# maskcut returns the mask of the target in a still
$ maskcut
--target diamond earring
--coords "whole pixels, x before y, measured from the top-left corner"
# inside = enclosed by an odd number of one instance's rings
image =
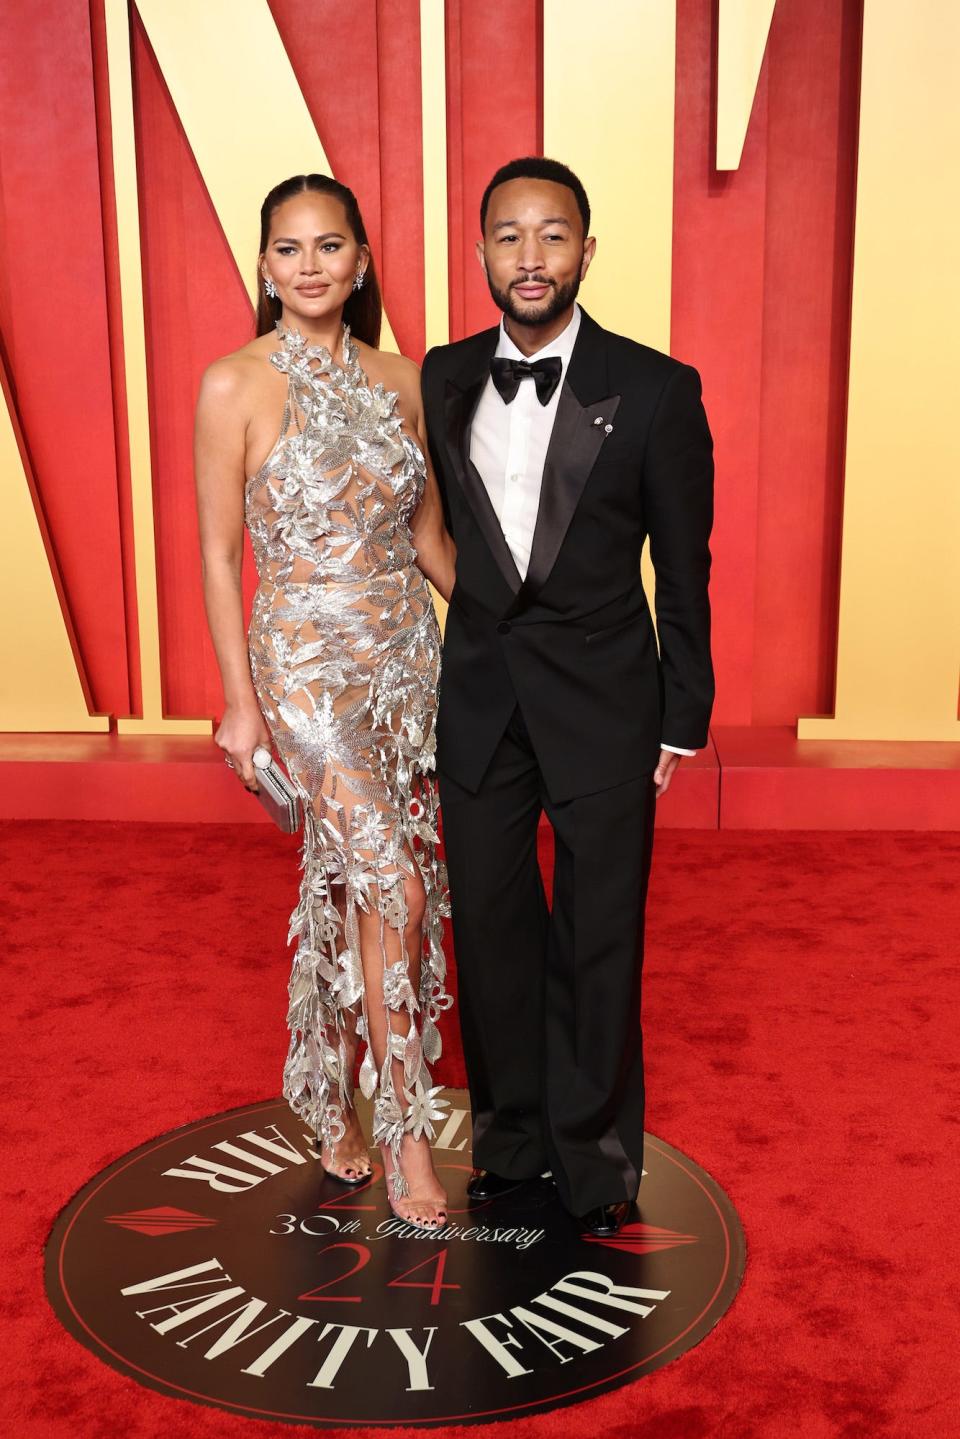
[[[353,290],[358,291],[362,289],[365,279],[365,272],[358,264],[357,272],[353,284]]]
[[[268,274],[264,276],[264,286],[267,296],[271,299],[276,299],[278,294],[277,288],[271,276]]]

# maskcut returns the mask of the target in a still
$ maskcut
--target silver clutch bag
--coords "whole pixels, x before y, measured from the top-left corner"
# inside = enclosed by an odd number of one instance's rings
[[[284,833],[294,833],[299,829],[301,822],[300,799],[288,776],[266,748],[261,746],[254,751],[252,758],[258,784],[256,796],[270,817]]]

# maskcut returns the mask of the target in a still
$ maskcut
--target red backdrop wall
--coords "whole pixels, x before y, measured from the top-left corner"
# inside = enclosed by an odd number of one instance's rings
[[[718,723],[772,725],[832,709],[861,14],[860,0],[778,0],[741,167],[721,176],[712,167],[717,7],[709,0],[678,0],[672,350],[699,368],[717,446],[717,512],[713,593]],[[135,712],[139,693],[115,247],[102,0],[37,0],[31,7],[3,4],[5,43],[0,64],[0,341],[95,707],[119,715]],[[133,42],[165,704],[170,715],[216,715],[222,700],[203,619],[191,473],[192,410],[200,373],[210,360],[250,338],[252,311],[145,33],[135,20]],[[319,37],[312,0],[269,0],[274,17],[333,168],[358,193],[379,264],[388,312],[402,350],[419,360],[424,345],[418,0],[362,0],[327,15]],[[446,0],[451,337],[491,324],[496,316],[473,257],[479,196],[497,164],[542,148],[541,3],[537,0]]]

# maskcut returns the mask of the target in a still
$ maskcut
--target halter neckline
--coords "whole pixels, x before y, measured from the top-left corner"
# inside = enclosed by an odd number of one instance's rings
[[[334,359],[329,348],[324,345],[311,344],[303,333],[294,327],[284,326],[279,318],[275,323],[275,332],[284,350],[298,351],[307,359],[316,358],[345,374],[357,364],[359,353],[356,343],[351,336],[350,326],[342,321],[340,346],[343,358],[341,364]]]

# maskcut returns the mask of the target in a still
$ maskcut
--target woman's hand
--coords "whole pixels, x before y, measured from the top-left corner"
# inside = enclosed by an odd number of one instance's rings
[[[261,745],[270,750],[271,736],[258,705],[227,706],[215,736],[215,743],[224,751],[226,758],[248,790],[258,793],[258,786],[252,759],[253,752]]]

